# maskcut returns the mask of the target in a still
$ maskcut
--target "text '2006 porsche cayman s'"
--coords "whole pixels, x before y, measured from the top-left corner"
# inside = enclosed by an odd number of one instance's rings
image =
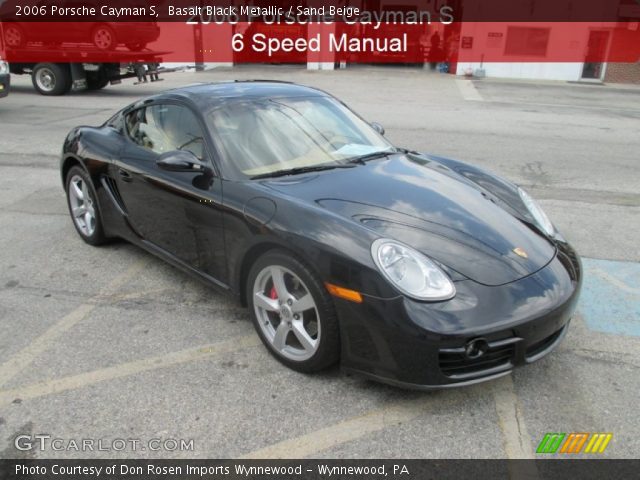
[[[115,237],[130,241],[210,284],[237,295],[250,310],[258,334],[273,356],[292,369],[312,373],[339,362],[344,369],[395,385],[422,389],[470,384],[507,374],[513,367],[535,361],[553,350],[565,335],[579,295],[582,274],[580,259],[532,198],[518,186],[472,165],[395,147],[385,139],[381,125],[368,123],[341,102],[324,91],[283,82],[249,81],[190,86],[155,95],[124,108],[101,126],[73,128],[65,140],[60,169],[74,226],[84,241],[95,246]]]

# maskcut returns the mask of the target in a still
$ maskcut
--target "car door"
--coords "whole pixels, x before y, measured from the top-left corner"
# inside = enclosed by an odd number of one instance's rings
[[[215,170],[215,162],[211,155],[212,150],[202,123],[194,111],[181,103],[164,102],[150,104],[126,113],[124,120],[124,133],[128,138],[120,159],[114,163],[112,175],[116,180],[132,229],[150,246],[225,284],[227,277],[222,218],[222,182],[215,173],[166,171],[156,165],[159,158],[180,150],[188,151]]]

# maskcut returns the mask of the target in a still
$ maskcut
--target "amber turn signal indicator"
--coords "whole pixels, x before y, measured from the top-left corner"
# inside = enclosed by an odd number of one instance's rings
[[[336,297],[341,298],[357,303],[362,303],[362,297],[359,292],[328,283],[325,283],[325,285],[330,294]]]

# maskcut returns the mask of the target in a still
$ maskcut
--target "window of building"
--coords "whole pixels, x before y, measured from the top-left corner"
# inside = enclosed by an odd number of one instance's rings
[[[512,55],[539,56],[546,56],[550,33],[550,29],[546,28],[526,27],[508,27],[505,49],[505,55]]]

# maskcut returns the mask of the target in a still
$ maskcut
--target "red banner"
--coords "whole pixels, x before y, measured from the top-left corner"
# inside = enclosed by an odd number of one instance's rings
[[[352,23],[338,22],[276,23],[260,22],[193,24],[174,22],[94,22],[31,22],[25,23],[5,22],[1,24],[5,58],[10,62],[107,62],[122,63],[153,60],[167,62],[288,62],[293,63],[316,62],[389,63],[461,62],[640,62],[640,29],[637,22],[463,22],[422,24],[418,23],[362,22]]]
[[[31,22],[147,22],[151,21],[184,23],[198,21],[205,23],[219,22],[275,21],[295,23],[330,20],[336,22],[378,21],[383,22],[396,21],[402,23],[415,18],[437,22],[597,22],[636,21],[640,18],[640,0],[404,0],[400,2],[386,0],[252,0],[250,5],[233,0],[218,0],[214,2],[198,0],[60,0],[45,2],[38,0],[1,0],[0,5],[0,21]]]

